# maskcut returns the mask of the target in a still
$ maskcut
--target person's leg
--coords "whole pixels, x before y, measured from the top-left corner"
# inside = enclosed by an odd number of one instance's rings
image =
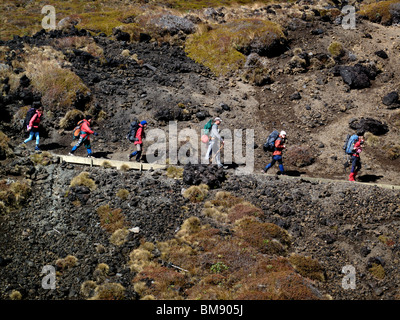
[[[271,162],[265,166],[264,171],[265,172],[266,172],[274,165],[276,161],[275,156],[273,156]]]
[[[74,152],[80,147],[83,142],[83,138],[81,136],[78,141],[73,147],[70,153],[72,156]]]
[[[136,148],[137,150],[135,151],[130,154],[129,155],[129,160],[130,160],[135,156],[136,156],[138,152],[138,145],[140,150],[140,147],[137,143]]]
[[[25,144],[30,141],[33,140],[34,134],[34,132],[32,131],[29,132],[29,137],[25,140],[22,142]]]
[[[34,133],[36,140],[36,144],[35,149],[36,151],[40,151],[39,144],[40,140],[39,131],[35,132]]]
[[[282,156],[276,156],[276,160],[277,160],[279,165],[279,169],[282,175],[283,173],[284,175],[284,169]]]
[[[351,159],[352,164],[351,171],[349,177],[349,181],[355,181],[355,174],[357,163],[357,157],[352,156]]]
[[[90,140],[86,139],[85,141],[84,139],[84,144],[87,150],[87,156],[90,157],[92,156],[92,151],[91,147]]]
[[[212,154],[214,154],[215,161],[218,167],[222,167],[223,166],[220,159],[220,143],[214,143],[212,151]]]
[[[209,164],[209,159],[211,154],[214,147],[215,140],[214,142],[214,140],[210,140],[206,154],[205,158],[208,162]]]
[[[138,163],[141,159],[142,152],[142,148],[141,144],[137,144],[136,147],[137,147],[136,160]]]
[[[361,169],[362,165],[361,164],[361,160],[358,156],[357,159],[354,171],[354,180],[355,180],[358,173]]]

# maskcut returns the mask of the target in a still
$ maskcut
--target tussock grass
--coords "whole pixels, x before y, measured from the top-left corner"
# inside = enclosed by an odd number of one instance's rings
[[[183,197],[188,199],[192,202],[200,202],[204,200],[208,193],[209,188],[208,185],[204,184],[200,184],[199,186],[191,186],[184,191],[183,193]]]
[[[248,218],[248,228],[243,228],[245,217],[229,235],[222,235],[221,231],[208,225],[202,225],[198,217],[191,217],[185,221],[174,239],[158,243],[154,246],[148,245],[148,248],[140,247],[132,252],[130,256],[130,263],[136,267],[131,270],[137,272],[133,282],[133,286],[140,299],[254,299],[317,299],[305,280],[293,267],[287,258],[273,254],[265,255],[265,239],[275,239],[286,244],[289,239],[287,234],[275,225],[258,222],[255,218]],[[265,233],[260,236],[260,232],[256,232],[255,236],[260,242],[246,241],[254,236],[254,231],[258,229]],[[170,267],[157,263],[160,259],[167,263]],[[152,252],[158,251],[160,255],[154,256]]]
[[[189,37],[185,45],[185,50],[189,57],[195,61],[204,65],[211,69],[216,75],[224,75],[242,68],[246,59],[245,55],[249,54],[254,43],[261,43],[263,48],[267,48],[275,41],[284,37],[283,31],[279,25],[271,21],[258,19],[236,19],[220,25],[214,25],[208,28],[202,28],[201,31]]]
[[[9,143],[10,141],[9,137],[4,133],[1,130],[0,133],[0,160],[3,160],[13,155],[13,152],[11,148]]]
[[[124,214],[122,213],[122,209],[116,208],[118,209],[113,209],[107,204],[108,205],[104,205],[100,206],[97,210],[97,213],[100,219],[100,224],[107,232],[112,233],[120,229],[124,229],[127,223],[126,223]]]
[[[77,176],[75,177],[71,180],[70,187],[81,186],[85,186],[89,188],[91,190],[95,190],[96,188],[96,186],[95,181],[90,178],[90,174],[87,172],[82,172]]]
[[[392,6],[400,4],[400,0],[390,0],[388,1],[380,1],[375,3],[363,4],[361,5],[359,13],[360,15],[365,16],[372,22],[379,22],[383,24],[387,24],[391,22],[392,18],[393,18],[391,10]]]
[[[167,170],[166,171],[166,175],[171,178],[178,179],[182,179],[184,168],[181,168],[173,166],[168,166]]]

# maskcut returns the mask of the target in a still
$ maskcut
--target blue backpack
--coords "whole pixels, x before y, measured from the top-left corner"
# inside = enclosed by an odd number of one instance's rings
[[[354,146],[356,142],[359,138],[358,135],[354,134],[352,135],[348,134],[346,137],[344,147],[343,145],[343,150],[344,148],[346,154],[350,155],[354,153]]]
[[[279,136],[279,132],[277,130],[273,130],[275,131],[271,132],[263,146],[263,150],[266,152],[271,152],[275,151],[275,142]]]

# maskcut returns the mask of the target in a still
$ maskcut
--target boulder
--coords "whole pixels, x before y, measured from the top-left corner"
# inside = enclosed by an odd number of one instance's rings
[[[365,132],[369,132],[377,136],[386,134],[389,130],[388,125],[383,123],[378,120],[370,118],[361,118],[360,120],[354,119],[350,120],[349,127],[355,130],[361,130]]]
[[[211,189],[216,188],[220,188],[222,183],[226,178],[223,168],[219,168],[216,166],[200,165],[194,165],[188,164],[184,166],[183,177],[183,182],[188,185],[192,185],[207,184]]]
[[[399,97],[397,91],[392,91],[385,95],[382,99],[382,103],[390,109],[392,109],[396,108],[400,106]]]
[[[173,35],[178,34],[181,30],[185,34],[190,34],[195,32],[195,24],[191,21],[185,18],[184,18],[169,14],[160,17],[152,22],[159,30],[159,33],[162,35],[168,34]]]
[[[361,89],[370,87],[371,83],[370,80],[374,80],[377,74],[377,71],[374,65],[365,66],[358,63],[353,66],[335,66],[332,70],[334,76],[341,76],[344,82],[349,85],[350,89]]]

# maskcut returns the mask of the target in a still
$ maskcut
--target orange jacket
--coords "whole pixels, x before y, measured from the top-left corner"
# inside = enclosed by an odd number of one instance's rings
[[[88,140],[89,139],[89,135],[94,133],[94,132],[90,127],[90,123],[85,118],[81,126],[81,131],[80,135],[82,138],[86,138],[86,136]]]
[[[285,149],[284,140],[284,139],[279,135],[275,142],[275,151],[273,152],[273,156],[278,155],[282,155],[282,150]]]

